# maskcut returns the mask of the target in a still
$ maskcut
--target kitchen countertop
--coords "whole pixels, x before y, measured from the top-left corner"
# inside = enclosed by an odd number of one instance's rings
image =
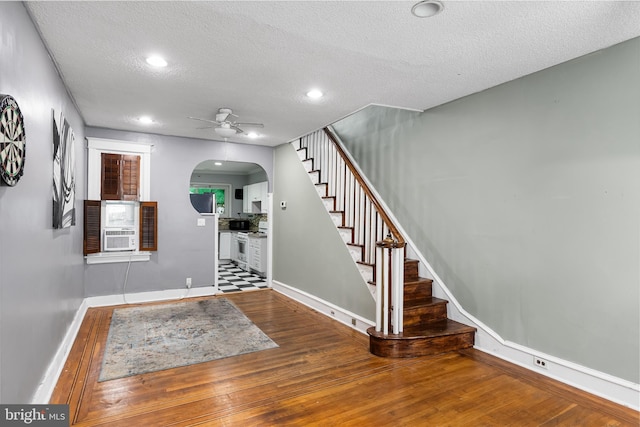
[[[267,234],[265,233],[261,233],[256,231],[246,230],[235,230],[223,229],[221,228],[217,231],[220,233],[224,232],[233,233],[244,233],[248,234],[249,237],[256,238],[266,238]]]

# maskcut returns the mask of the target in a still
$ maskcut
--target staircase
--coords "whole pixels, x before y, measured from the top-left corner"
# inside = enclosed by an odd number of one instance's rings
[[[298,139],[297,152],[327,211],[346,245],[364,280],[368,284],[376,302],[376,326],[368,329],[371,353],[384,357],[413,357],[443,353],[473,346],[476,329],[451,320],[447,318],[447,301],[432,296],[432,280],[419,277],[418,261],[405,258],[405,241],[341,146],[335,135],[326,129]]]
[[[475,328],[462,324],[447,318],[447,301],[432,296],[432,280],[418,277],[418,260],[404,259],[404,289],[403,332],[396,334],[384,334],[371,327],[367,331],[370,337],[370,352],[378,356],[402,358],[431,355],[453,351],[474,346]]]

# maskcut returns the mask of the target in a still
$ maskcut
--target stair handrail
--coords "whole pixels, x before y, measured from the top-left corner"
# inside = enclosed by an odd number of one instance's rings
[[[329,127],[322,128],[357,181],[369,198],[392,235],[395,239],[397,248],[404,248],[406,243],[403,237],[375,195],[370,189],[368,184],[354,165],[349,155],[345,151]]]
[[[344,226],[345,220],[355,228],[358,220],[366,224],[366,212],[375,212],[374,218],[382,223],[377,231],[369,228],[373,232],[369,235],[364,231],[364,235],[352,236],[353,244],[362,244],[364,249],[363,261],[373,266],[373,279],[375,283],[376,319],[376,332],[400,334],[403,330],[404,290],[404,264],[406,241],[367,181],[357,168],[354,161],[343,147],[339,138],[330,127],[324,127],[323,131],[327,144],[327,151],[317,148],[322,146],[322,137],[317,145],[316,138],[321,132],[317,131],[300,138],[300,148],[305,148],[306,158],[311,160],[311,172],[318,172],[321,180],[322,169],[326,167],[325,175],[328,180],[327,194],[332,186],[335,191],[334,208],[339,185],[343,184],[340,200],[345,203],[343,216],[348,211],[352,215],[342,219]],[[336,153],[342,162],[340,166],[345,168],[343,176],[329,159]],[[346,204],[347,188],[354,192],[348,210]],[[364,218],[354,214],[362,213],[356,205],[363,206]],[[330,180],[334,177],[345,177],[342,183],[339,178]],[[364,194],[364,202],[358,194]],[[365,225],[358,229],[367,230]],[[313,152],[309,158],[309,149]],[[316,161],[320,167],[316,170]],[[345,178],[348,170],[349,179]],[[331,146],[335,152],[331,153]]]

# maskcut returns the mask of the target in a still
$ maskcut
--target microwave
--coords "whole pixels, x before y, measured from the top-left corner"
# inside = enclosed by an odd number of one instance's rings
[[[248,231],[250,227],[250,221],[248,220],[239,219],[229,220],[229,228],[230,230],[241,231]]]

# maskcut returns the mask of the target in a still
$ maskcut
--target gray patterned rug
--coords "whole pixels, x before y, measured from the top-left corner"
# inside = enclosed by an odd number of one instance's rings
[[[275,343],[228,300],[223,298],[215,298],[201,301],[115,309],[113,313],[99,380],[103,381],[194,364],[257,351],[278,347]]]

